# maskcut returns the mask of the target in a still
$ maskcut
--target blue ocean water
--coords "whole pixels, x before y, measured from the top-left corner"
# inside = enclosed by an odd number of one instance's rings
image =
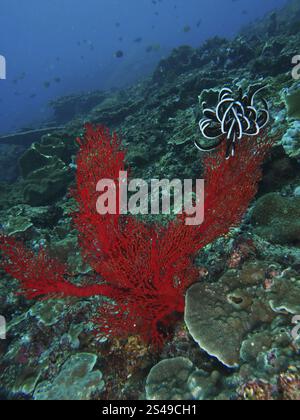
[[[104,401],[105,413],[120,414],[108,400],[136,401],[181,400],[300,400],[300,0],[45,0],[0,0],[0,400],[89,400]],[[173,219],[183,206],[189,217],[181,218]],[[195,214],[189,214],[190,205],[195,204]]]
[[[0,133],[6,133],[25,127],[35,127],[52,115],[48,105],[49,101],[61,96],[79,92],[97,89],[104,90],[126,86],[150,74],[160,59],[168,54],[174,47],[184,44],[199,46],[211,36],[233,37],[243,25],[262,17],[268,12],[285,4],[285,0],[186,0],[6,0],[1,0],[0,11],[0,53],[6,60],[6,80],[0,80]]]

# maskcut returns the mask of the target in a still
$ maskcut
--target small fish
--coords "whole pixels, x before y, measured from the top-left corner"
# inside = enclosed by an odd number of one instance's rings
[[[124,52],[121,50],[117,50],[119,51],[116,51],[114,55],[116,58],[120,58],[124,57]]]

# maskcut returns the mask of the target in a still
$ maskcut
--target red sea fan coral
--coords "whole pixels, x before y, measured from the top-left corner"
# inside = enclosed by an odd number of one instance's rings
[[[177,248],[176,258],[167,263],[164,247],[164,237],[168,231],[164,228],[148,226],[131,217],[116,216],[110,215],[101,216],[97,213],[95,204],[98,197],[95,186],[100,179],[106,178],[113,179],[118,186],[119,171],[124,170],[124,155],[119,149],[119,143],[116,136],[111,137],[107,129],[100,127],[94,129],[89,124],[86,128],[86,135],[81,147],[77,162],[77,186],[74,195],[79,205],[79,211],[75,214],[74,219],[79,235],[79,239],[84,259],[89,263],[98,275],[112,287],[114,299],[118,306],[108,305],[100,308],[97,322],[100,330],[115,336],[138,333],[147,341],[157,344],[161,343],[162,336],[159,332],[159,326],[167,322],[167,318],[175,312],[183,312],[184,306],[184,292],[196,277],[196,271],[192,266],[190,255],[186,253],[181,257],[183,251],[178,249],[176,241],[170,244],[172,249]]]
[[[227,234],[230,229],[240,223],[251,201],[257,193],[259,182],[262,176],[262,166],[267,154],[276,140],[274,137],[270,137],[266,130],[262,134],[256,137],[244,137],[239,145],[237,156],[228,160],[225,159],[226,153],[226,149],[225,145],[217,152],[206,158],[204,165],[205,190],[204,213],[204,221],[199,227],[189,226],[182,227],[182,219],[170,224],[169,229],[164,246],[167,247],[168,243],[172,243],[172,238],[178,237],[178,243],[185,243],[185,251],[191,255],[196,253],[205,246],[221,236]]]
[[[6,272],[20,281],[23,293],[29,298],[41,297],[46,298],[70,296],[83,297],[102,295],[112,299],[111,303],[102,305],[95,320],[99,331],[108,335],[119,337],[137,333],[147,342],[157,346],[161,345],[164,337],[162,333],[174,318],[174,314],[184,312],[184,294],[189,285],[197,280],[197,271],[193,264],[193,259],[199,250],[218,237],[228,232],[231,227],[239,223],[251,200],[255,195],[261,175],[261,164],[273,142],[266,133],[256,138],[244,138],[236,158],[225,161],[225,149],[206,159],[205,166],[206,171],[205,220],[201,226],[186,226],[183,217],[179,217],[167,227],[149,226],[131,217],[119,215],[99,215],[96,210],[97,193],[96,186],[100,179],[112,179],[118,184],[119,172],[124,170],[125,153],[120,149],[120,143],[116,135],[111,136],[107,128],[87,125],[85,137],[80,143],[80,150],[77,161],[76,187],[72,193],[78,204],[78,210],[73,216],[74,222],[79,233],[79,241],[84,259],[95,270],[94,286],[76,286],[70,280],[66,267],[57,261],[49,258],[43,249],[38,255],[26,250],[24,246],[4,236],[0,237],[0,249],[3,255],[1,265]]]
[[[87,287],[83,287],[77,286],[68,281],[69,273],[68,275],[67,266],[56,259],[50,258],[46,251],[42,247],[37,254],[32,251],[27,249],[23,244],[13,239],[0,234],[0,249],[2,252],[1,266],[7,273],[20,282],[20,293],[25,295],[27,299],[41,298],[39,297],[55,298],[71,296],[80,297],[88,297],[100,294],[110,296],[111,291],[109,287],[102,285],[95,285]]]

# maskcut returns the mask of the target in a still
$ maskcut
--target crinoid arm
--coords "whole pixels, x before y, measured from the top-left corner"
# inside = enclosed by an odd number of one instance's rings
[[[202,145],[199,140],[197,140],[195,141],[195,145],[197,149],[203,152],[210,152],[214,150],[220,146],[226,139],[225,135],[223,138],[219,140],[216,144],[209,146]]]
[[[263,98],[261,98],[262,107],[256,106],[255,102],[256,95],[266,88],[266,86],[254,85],[249,87],[247,94],[243,95],[242,89],[240,87],[235,96],[232,90],[226,87],[219,92],[218,99],[215,109],[207,108],[206,103],[203,103],[203,118],[199,124],[200,131],[204,139],[208,140],[221,138],[215,145],[204,145],[199,141],[194,142],[197,149],[201,151],[211,151],[221,146],[226,138],[226,159],[235,156],[237,142],[243,141],[243,138],[249,136],[257,136],[266,126],[269,122],[270,118],[269,107],[267,101]]]

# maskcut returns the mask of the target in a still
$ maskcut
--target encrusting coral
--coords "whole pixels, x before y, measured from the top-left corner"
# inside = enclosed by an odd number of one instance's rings
[[[192,262],[198,251],[239,223],[257,191],[257,187],[262,174],[261,164],[276,139],[270,137],[266,131],[255,137],[244,137],[239,144],[239,152],[234,159],[225,160],[226,150],[222,148],[205,160],[205,220],[201,226],[186,226],[184,217],[179,216],[167,226],[148,225],[130,216],[110,215],[100,216],[96,210],[96,202],[99,195],[96,191],[97,182],[101,179],[112,179],[118,184],[119,172],[125,169],[125,154],[116,135],[110,135],[109,130],[104,127],[87,125],[84,139],[79,140],[80,148],[77,160],[77,180],[73,195],[79,207],[72,217],[79,234],[79,242],[84,260],[94,269],[93,283],[86,285],[78,285],[73,282],[67,266],[49,256],[44,248],[36,254],[14,239],[4,235],[0,236],[1,266],[8,274],[20,281],[21,293],[30,299],[37,298],[50,299],[71,296],[80,298],[101,295],[113,300],[100,306],[98,315],[95,320],[97,330],[107,336],[120,337],[131,335],[139,335],[144,341],[157,347],[161,346],[171,323],[176,320],[176,313],[184,313],[184,294],[188,287],[197,280],[198,271]]]

